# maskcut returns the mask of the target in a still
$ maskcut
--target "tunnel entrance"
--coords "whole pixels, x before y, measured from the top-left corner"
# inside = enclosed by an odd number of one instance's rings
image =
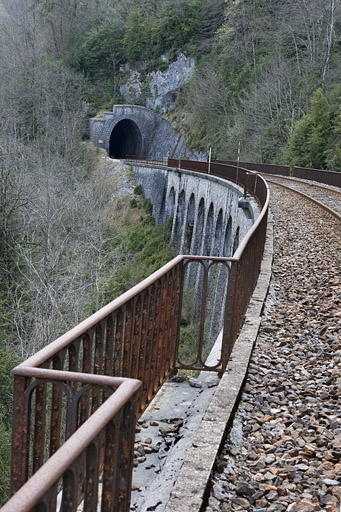
[[[117,159],[126,158],[130,156],[142,156],[142,136],[140,130],[135,122],[131,120],[126,119],[117,123],[112,132],[110,137],[109,148],[109,157]]]

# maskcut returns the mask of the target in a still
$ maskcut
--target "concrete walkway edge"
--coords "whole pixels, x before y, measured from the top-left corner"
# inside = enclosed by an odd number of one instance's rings
[[[170,498],[165,509],[166,512],[199,512],[202,508],[210,486],[210,481],[216,457],[225,438],[227,432],[232,423],[240,398],[247,373],[252,351],[256,341],[260,325],[262,312],[270,283],[273,255],[273,222],[271,216],[269,215],[264,253],[261,270],[257,284],[246,313],[244,325],[236,342],[226,371],[222,377],[185,459],[183,463],[171,493]]]

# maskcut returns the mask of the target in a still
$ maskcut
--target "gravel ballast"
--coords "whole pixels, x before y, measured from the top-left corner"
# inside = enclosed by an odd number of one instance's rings
[[[247,380],[231,431],[216,462],[206,512],[231,511],[340,512],[341,495],[341,263],[340,223],[312,205],[271,185],[271,209],[274,220],[274,255],[272,279],[257,340],[250,364]]]

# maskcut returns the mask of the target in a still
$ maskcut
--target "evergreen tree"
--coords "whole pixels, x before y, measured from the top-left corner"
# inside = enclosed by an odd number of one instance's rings
[[[292,135],[290,139],[284,156],[284,160],[291,165],[316,168],[336,170],[340,167],[340,150],[341,118],[339,106],[340,92],[340,87],[337,90],[328,94],[324,94],[322,89],[317,89],[313,95],[311,100],[311,104],[308,110],[296,124]]]

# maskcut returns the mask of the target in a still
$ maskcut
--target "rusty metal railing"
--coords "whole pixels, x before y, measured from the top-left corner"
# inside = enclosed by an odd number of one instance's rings
[[[262,207],[262,212],[232,258],[180,255],[156,272],[14,369],[14,408],[11,483],[13,496],[0,512],[68,510],[72,511],[85,510],[95,512],[99,500],[103,511],[128,511],[130,493],[135,421],[150,402],[165,381],[180,369],[215,370],[221,375],[225,369],[259,273],[265,238],[268,203],[268,189],[263,179],[242,169],[238,173],[238,182],[244,186],[244,194],[254,193]],[[196,265],[192,313],[199,318],[197,335],[192,359],[186,360],[181,351],[180,327],[185,301],[186,280],[191,278],[190,265]],[[223,308],[223,342],[219,360],[212,367],[205,364],[208,322],[215,323],[214,306],[216,296],[221,299],[219,307]],[[211,173],[226,178],[236,179],[235,169],[231,166],[211,165]]]
[[[341,188],[341,172],[330,171],[318,169],[309,168],[293,167],[293,176],[297,178],[309,180],[334,186]]]
[[[256,172],[263,174],[272,174],[286,176],[290,176],[291,170],[290,166],[284,165],[269,164],[248,162],[240,161],[239,163],[239,167]],[[219,160],[215,162],[236,166],[238,165],[238,161],[227,161]]]
[[[32,474],[36,472],[59,448],[100,406],[106,398],[106,393],[99,386],[89,389],[84,383],[84,376],[113,376],[140,380],[142,384],[137,397],[138,406],[135,419],[151,400],[162,384],[175,370],[179,324],[182,277],[182,258],[179,257],[124,294],[14,369],[14,398],[12,482],[12,491],[16,492]],[[45,381],[49,382],[51,371],[64,376],[74,373],[79,376],[79,383],[74,379],[65,389],[55,383],[47,391]],[[37,384],[37,371],[44,372]]]
[[[256,173],[238,166],[215,161],[211,162],[199,162],[182,159],[168,159],[168,166],[190,170],[205,174],[210,174],[233,182],[243,187],[244,191],[244,198],[248,195],[255,197],[258,201],[262,209],[259,216],[240,244],[232,258],[228,258],[230,267],[229,273],[225,309],[221,357],[217,366],[220,377],[225,370],[236,339],[243,322],[247,307],[257,282],[263,256],[266,234],[269,203],[269,189],[263,178]]]
[[[129,510],[132,470],[131,447],[134,443],[135,429],[135,407],[136,395],[141,384],[136,380],[43,369],[39,368],[29,368],[24,365],[15,370],[16,386],[14,414],[21,417],[26,425],[26,431],[14,430],[14,467],[13,483],[18,485],[21,479],[27,480],[27,475],[30,470],[34,473],[31,477],[2,508],[2,512],[51,511],[61,510],[76,511],[80,503],[84,503],[82,509],[96,511],[100,502],[102,511],[124,511]],[[49,429],[52,445],[56,442],[54,435],[58,422],[57,431],[64,421],[65,430],[74,430],[65,441],[62,446],[43,463],[44,451],[48,448],[44,443],[44,430]],[[91,407],[89,400],[90,394],[94,398],[98,393],[102,394],[103,402],[83,424],[69,413],[78,409],[79,415],[85,404]],[[65,395],[66,403],[66,414],[64,418],[62,408],[56,409],[56,395]],[[29,412],[35,400],[35,410],[31,420],[35,420],[35,426],[28,424]],[[28,459],[29,439],[32,433],[34,438],[28,465],[22,464]],[[48,426],[46,420],[48,415],[50,420]],[[34,433],[30,431],[30,426],[34,428]],[[20,388],[25,391],[21,395]]]

